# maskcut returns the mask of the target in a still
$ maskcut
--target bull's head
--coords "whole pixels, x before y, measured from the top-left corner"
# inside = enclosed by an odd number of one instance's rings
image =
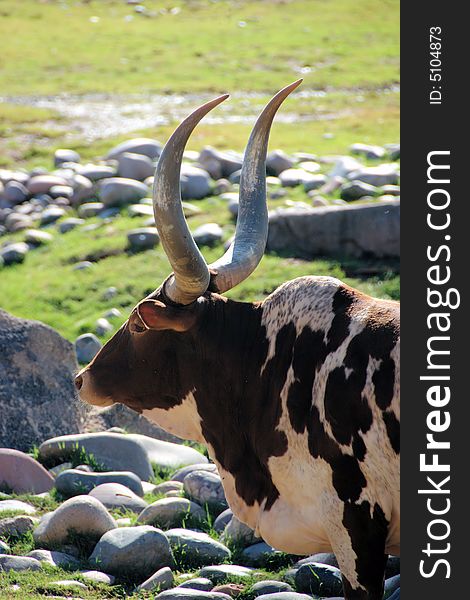
[[[140,412],[158,409],[160,422],[163,413],[179,405],[194,392],[194,384],[185,374],[188,364],[198,368],[197,357],[208,351],[199,347],[198,340],[202,331],[211,327],[207,318],[207,307],[215,302],[224,304],[226,299],[219,295],[239,284],[252,273],[263,256],[268,232],[268,221],[266,201],[265,165],[269,133],[273,119],[282,102],[303,80],[299,80],[284,88],[268,103],[255,124],[245,152],[240,181],[240,197],[238,217],[234,240],[222,258],[208,266],[194,242],[183,214],[180,191],[180,170],[184,149],[191,132],[205,115],[229,96],[223,95],[201,106],[182,122],[167,142],[159,160],[154,180],[153,201],[155,220],[163,247],[174,271],[157,289],[134,308],[129,318],[93,359],[76,377],[76,385],[82,399],[94,405],[107,406],[117,402],[123,403]],[[223,317],[218,325],[224,328]]]

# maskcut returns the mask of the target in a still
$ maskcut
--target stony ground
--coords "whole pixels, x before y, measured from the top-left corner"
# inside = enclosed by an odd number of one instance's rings
[[[203,448],[171,443],[113,428],[106,432],[71,435],[47,440],[28,455],[15,450],[0,449],[0,471],[3,480],[0,501],[0,598],[28,600],[45,597],[60,598],[159,598],[171,600],[227,600],[231,597],[268,600],[307,600],[342,597],[341,581],[334,554],[320,554],[309,557],[290,556],[273,549],[235,518],[228,507],[216,467],[207,459]],[[399,598],[399,559],[389,557],[384,598]]]

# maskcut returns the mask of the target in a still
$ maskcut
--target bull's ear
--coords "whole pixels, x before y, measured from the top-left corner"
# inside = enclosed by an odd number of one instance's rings
[[[176,307],[167,305],[158,300],[144,300],[138,305],[137,310],[138,314],[146,327],[152,330],[173,330],[179,332],[184,332],[191,328],[195,323],[197,316],[197,311],[192,307]]]

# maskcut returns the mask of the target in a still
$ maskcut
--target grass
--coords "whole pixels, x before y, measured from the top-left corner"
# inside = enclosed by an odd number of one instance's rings
[[[66,92],[79,93],[102,91],[112,94],[119,92],[211,91],[244,89],[265,91],[280,87],[300,74],[305,75],[307,86],[324,87],[380,86],[398,80],[398,37],[399,3],[395,0],[344,0],[230,1],[189,0],[166,4],[150,0],[144,3],[150,12],[159,11],[155,18],[138,15],[124,2],[109,0],[78,2],[0,0],[0,36],[10,41],[2,50],[0,61],[0,87],[6,94],[53,94]],[[177,14],[169,10],[173,5],[181,9]]]

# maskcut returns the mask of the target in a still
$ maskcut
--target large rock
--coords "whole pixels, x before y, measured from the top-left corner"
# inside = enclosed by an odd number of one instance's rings
[[[147,506],[140,514],[137,520],[139,523],[152,525],[166,529],[181,526],[188,518],[192,521],[203,521],[206,516],[205,511],[197,504],[185,498],[162,498]]]
[[[100,181],[100,185],[99,196],[101,201],[107,206],[122,206],[133,202],[137,202],[148,195],[149,191],[148,186],[141,182],[136,180],[125,178],[111,178]]]
[[[165,469],[170,468],[177,468],[189,465],[208,463],[208,458],[195,449],[185,445],[172,443],[136,433],[129,433],[127,437],[141,443],[147,451],[151,462],[156,465]]]
[[[130,250],[141,251],[151,249],[158,245],[160,240],[158,232],[155,227],[141,227],[128,231],[127,236]]]
[[[171,547],[180,565],[183,564],[186,566],[195,567],[220,563],[230,559],[231,555],[230,550],[221,543],[215,540],[205,533],[182,528],[168,530],[165,534],[169,541]]]
[[[133,473],[129,471],[93,472],[87,472],[80,469],[66,469],[57,476],[55,483],[55,487],[63,496],[68,497],[89,493],[95,488],[106,483],[118,483],[127,487],[139,496],[143,496],[143,490],[141,480]]]
[[[10,517],[3,519],[0,518],[0,537],[9,538],[22,537],[27,531],[32,531],[39,521],[38,517],[33,517],[25,515],[19,515],[17,516]]]
[[[45,562],[53,566],[64,568],[69,568],[78,569],[80,566],[80,561],[74,557],[62,552],[57,551],[53,551],[41,549],[37,549],[30,552],[27,556],[35,559],[41,562]]]
[[[142,181],[154,174],[155,168],[151,159],[145,155],[128,152],[121,153],[118,158],[118,173],[120,177]]]
[[[16,494],[23,494],[27,493],[38,494],[48,491],[54,486],[54,479],[43,466],[30,456],[18,450],[5,448],[0,448],[0,489],[5,488]]]
[[[279,150],[274,150],[269,153],[266,158],[266,171],[268,175],[273,176],[277,176],[284,171],[293,167],[295,162],[283,151],[278,149]]]
[[[6,265],[18,264],[23,262],[29,250],[29,246],[23,242],[17,242],[15,243],[10,243],[6,246],[0,249],[0,260]]]
[[[242,164],[242,160],[241,156],[232,152],[221,152],[207,145],[201,152],[197,160],[198,164],[206,171],[209,173],[212,178],[216,180],[229,177],[232,173],[241,169]]]
[[[211,194],[211,181],[209,175],[205,170],[189,165],[182,164],[181,173],[181,177],[180,181],[181,187],[181,195],[184,200],[201,199]]]
[[[174,583],[174,576],[172,570],[168,567],[164,567],[160,569],[144,582],[137,587],[138,591],[150,591],[155,590],[162,591],[173,587]]]
[[[52,436],[70,433],[82,430],[84,409],[75,398],[74,375],[78,367],[72,345],[51,328],[39,322],[16,318],[1,310],[0,312],[0,446],[27,451],[34,445]]]
[[[147,138],[135,138],[121,143],[110,150],[107,155],[107,159],[119,159],[120,156],[125,153],[131,153],[144,155],[152,159],[158,158],[160,156],[162,149],[162,144],[155,140]]]
[[[229,523],[226,526],[221,539],[222,542],[227,543],[231,542],[241,546],[248,546],[255,543],[259,540],[254,531],[248,526],[240,521],[237,517],[233,516]]]
[[[86,333],[81,335],[76,339],[74,344],[77,360],[81,364],[86,364],[90,362],[98,352],[101,349],[102,345],[98,338],[94,334],[90,333]]]
[[[33,558],[28,557],[8,555],[0,554],[0,572],[34,570],[34,571],[42,569],[41,563],[37,560]]]
[[[155,597],[159,600],[232,600],[230,595],[218,592],[206,591],[184,587],[178,587],[162,592]]]
[[[141,480],[148,481],[153,475],[153,470],[146,450],[142,443],[125,435],[114,433],[99,432],[101,433],[92,433],[62,436],[50,439],[39,446],[39,455],[42,463],[55,464],[67,461],[77,450],[77,448],[81,448],[88,454],[92,454],[97,463],[101,465],[105,471],[130,471],[136,474]]]
[[[65,163],[80,163],[80,155],[75,151],[71,149],[57,149],[54,153],[54,165],[57,167]]]
[[[207,471],[218,474],[217,466],[212,463],[200,463],[186,466],[179,469],[172,474],[171,479],[173,481],[178,481],[183,482],[186,476],[190,473],[197,471]]]
[[[277,557],[279,557],[283,554],[269,545],[265,542],[261,541],[247,547],[242,551],[240,560],[245,565],[253,567],[265,567]]]
[[[311,562],[303,565],[298,570],[295,577],[296,590],[302,592],[324,596],[339,596],[342,592],[342,583],[341,574],[338,568],[320,563]]]
[[[54,511],[43,516],[33,535],[36,545],[48,549],[54,549],[68,543],[71,535],[81,535],[91,542],[100,539],[102,535],[117,527],[115,520],[107,511],[101,502],[91,496],[79,496],[65,501]]]
[[[194,501],[202,505],[207,504],[216,508],[226,509],[227,505],[221,479],[218,474],[207,471],[200,470],[189,473],[184,479],[184,489],[187,495]]]
[[[89,559],[90,564],[107,573],[130,578],[136,581],[142,581],[163,567],[173,565],[173,558],[168,540],[162,531],[150,526],[138,526],[118,529],[108,532],[101,537]]]
[[[63,178],[52,175],[38,175],[30,178],[26,185],[28,192],[32,195],[37,195],[47,193],[50,189],[52,187],[56,185],[67,185],[67,181]]]
[[[136,513],[140,513],[147,507],[147,503],[130,489],[123,485],[118,483],[105,483],[98,486],[89,492],[89,496],[93,497],[100,501],[107,509],[115,509],[125,511],[131,511]]]
[[[223,231],[221,227],[216,223],[207,223],[202,225],[195,229],[192,235],[194,240],[198,246],[212,246],[218,243],[222,240],[223,235]]]
[[[267,250],[286,253],[306,258],[322,255],[337,255],[357,257],[400,257],[400,202],[396,199],[385,202],[378,201],[366,205],[319,207],[309,210],[289,208],[276,210],[270,213]]]
[[[348,179],[361,181],[368,184],[378,187],[391,184],[395,185],[399,183],[399,174],[397,165],[393,163],[383,164],[376,167],[365,167],[349,173],[348,175]]]
[[[213,565],[204,567],[198,572],[198,576],[210,579],[215,584],[219,584],[234,579],[242,579],[252,577],[254,570],[250,568],[238,565],[230,564],[220,564],[218,565]]]
[[[0,499],[0,519],[2,512],[12,512],[12,511],[24,514],[34,514],[37,512],[35,507],[31,506],[31,505],[20,500],[12,499]]]

